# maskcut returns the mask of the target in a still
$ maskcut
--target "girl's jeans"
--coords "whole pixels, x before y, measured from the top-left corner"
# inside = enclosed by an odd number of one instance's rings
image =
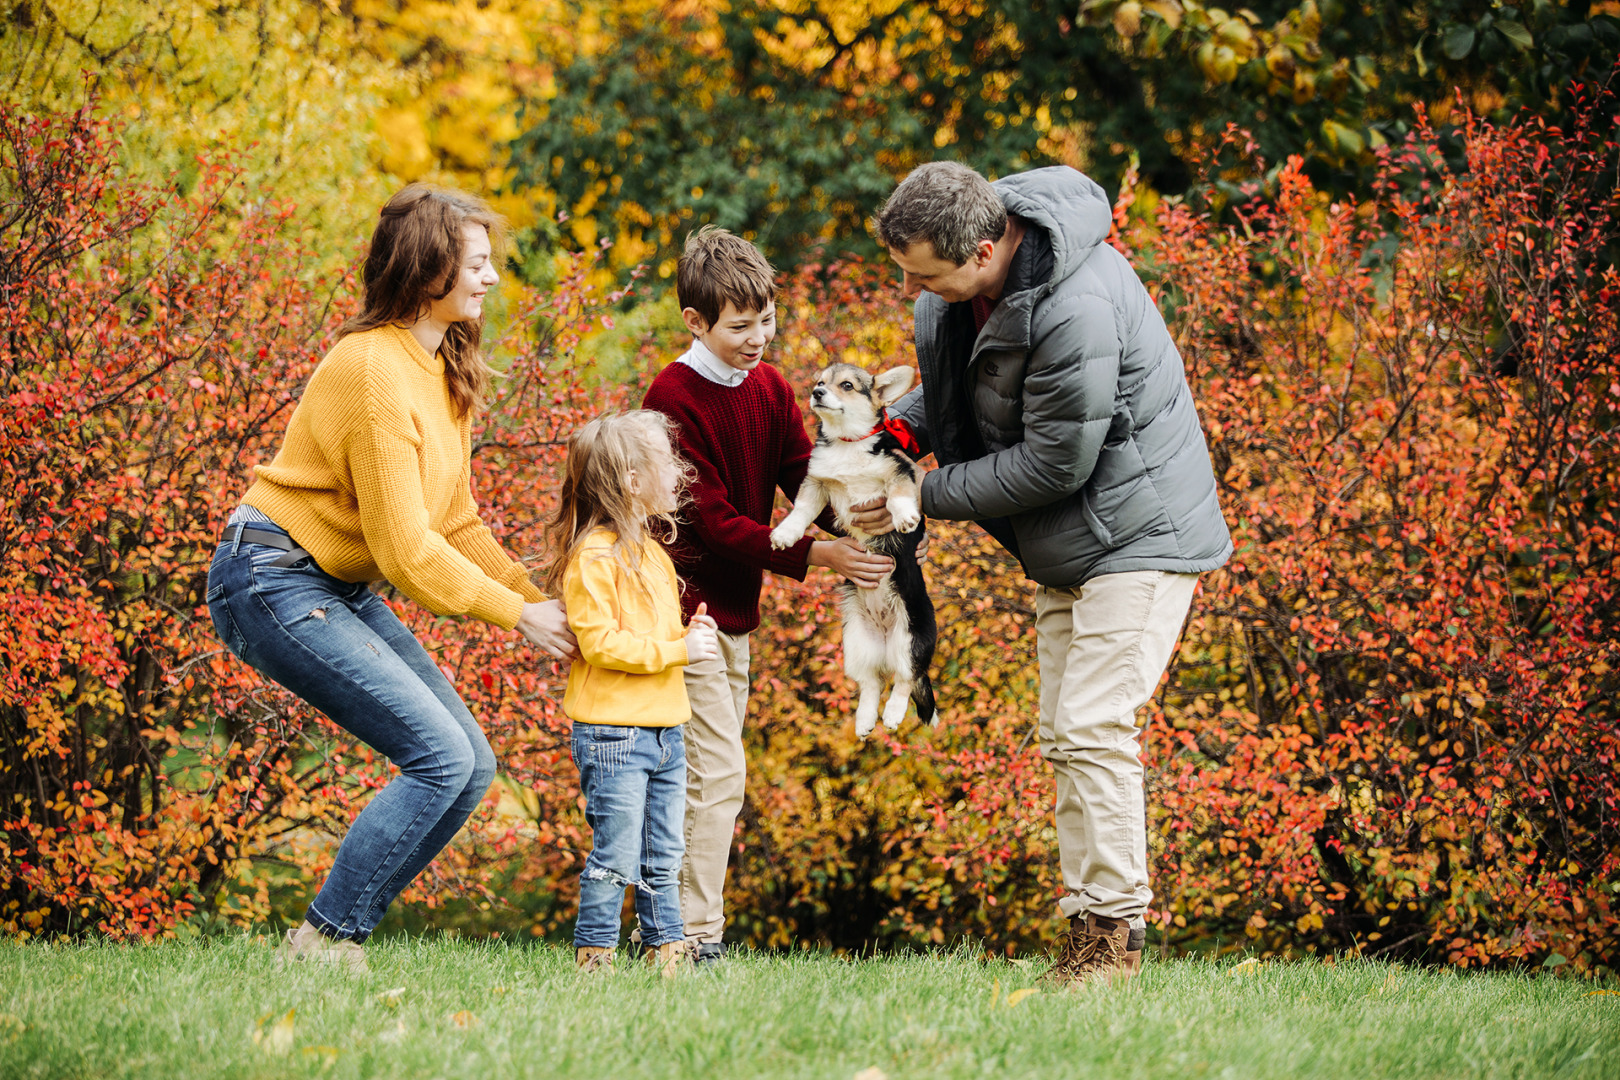
[[[326,574],[308,557],[286,568],[268,565],[286,553],[264,545],[234,541],[218,546],[210,569],[207,602],[216,630],[233,654],[312,705],[399,767],[401,773],[367,803],[344,838],[329,876],[307,911],[307,920],[328,937],[365,941],[391,902],[448,843],[485,795],[495,775],[495,758],[477,722],[424,648],[365,583],[350,584]],[[284,532],[268,522],[253,522],[252,528]]]
[[[687,770],[682,727],[635,727],[575,722],[571,745],[586,801],[586,816],[593,833],[593,846],[581,875],[579,909],[574,941],[577,947],[617,947],[625,887],[633,886],[643,945],[649,948],[684,939],[684,925],[680,908],[679,873],[684,850],[683,829]]]

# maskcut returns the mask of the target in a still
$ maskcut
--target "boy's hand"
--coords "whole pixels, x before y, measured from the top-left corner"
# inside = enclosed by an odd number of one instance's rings
[[[688,657],[688,664],[715,659],[718,655],[717,632],[717,625],[714,619],[706,614],[706,603],[701,603],[689,622],[685,641]]]
[[[870,501],[852,506],[850,522],[851,526],[870,536],[882,535],[893,531],[895,526],[891,515],[887,507],[887,499],[883,496]]]
[[[833,541],[817,541],[812,543],[809,561],[811,565],[827,566],[860,588],[871,589],[878,587],[884,577],[894,569],[894,562],[890,557],[869,553],[850,537],[843,537]]]
[[[516,629],[534,645],[552,657],[567,663],[580,658],[577,640],[568,625],[564,604],[560,598],[542,602],[524,604]]]

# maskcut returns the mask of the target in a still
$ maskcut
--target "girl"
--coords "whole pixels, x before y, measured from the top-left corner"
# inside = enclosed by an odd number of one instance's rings
[[[235,655],[302,698],[398,766],[401,774],[373,797],[353,823],[302,925],[284,939],[282,959],[330,961],[364,972],[362,945],[394,898],[447,844],[484,796],[495,774],[495,759],[478,724],[434,661],[369,586],[382,579],[435,613],[473,616],[522,634],[556,658],[576,655],[561,604],[546,600],[481,522],[470,489],[470,424],[489,383],[480,351],[483,297],[495,285],[505,223],[482,202],[458,193],[411,184],[383,206],[364,266],[362,310],[339,329],[339,340],[313,373],[273,462],[256,467],[257,479],[231,517],[210,569],[207,602],[217,632]]]
[[[690,470],[672,451],[668,419],[661,413],[642,410],[593,419],[572,436],[557,515],[549,525],[556,559],[547,583],[561,590],[581,658],[570,671],[562,708],[573,722],[572,752],[581,780],[594,845],[582,871],[575,937],[577,967],[586,972],[612,969],[625,886],[633,886],[643,944],[653,965],[665,976],[673,976],[686,950],[678,884],[684,844],[686,764],[681,726],[691,717],[681,667],[717,656],[716,624],[701,605],[683,632],[676,573],[653,528],[673,540],[675,511]]]

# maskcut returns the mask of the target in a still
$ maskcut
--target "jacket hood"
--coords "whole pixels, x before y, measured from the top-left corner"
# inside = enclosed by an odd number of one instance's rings
[[[1039,226],[1047,232],[1051,245],[1054,264],[1048,285],[1064,280],[1085,262],[1097,245],[1105,241],[1112,226],[1112,207],[1101,187],[1085,175],[1067,166],[1054,166],[1011,175],[994,182],[992,186],[1002,198],[1008,211]]]

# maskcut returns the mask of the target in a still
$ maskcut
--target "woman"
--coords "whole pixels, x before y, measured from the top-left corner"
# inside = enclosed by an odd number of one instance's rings
[[[291,418],[282,447],[232,514],[210,570],[208,603],[217,631],[235,655],[319,709],[402,770],[357,816],[302,926],[286,935],[283,957],[340,962],[364,972],[363,944],[393,899],[448,843],[483,797],[495,775],[495,759],[477,722],[430,656],[368,585],[383,579],[436,614],[473,616],[519,633],[556,658],[576,655],[560,601],[546,601],[480,520],[470,489],[470,422],[488,386],[489,372],[480,355],[483,297],[498,281],[495,261],[504,243],[503,221],[483,203],[465,195],[412,184],[383,206],[364,267],[362,311],[339,328],[339,341],[318,366]]]

